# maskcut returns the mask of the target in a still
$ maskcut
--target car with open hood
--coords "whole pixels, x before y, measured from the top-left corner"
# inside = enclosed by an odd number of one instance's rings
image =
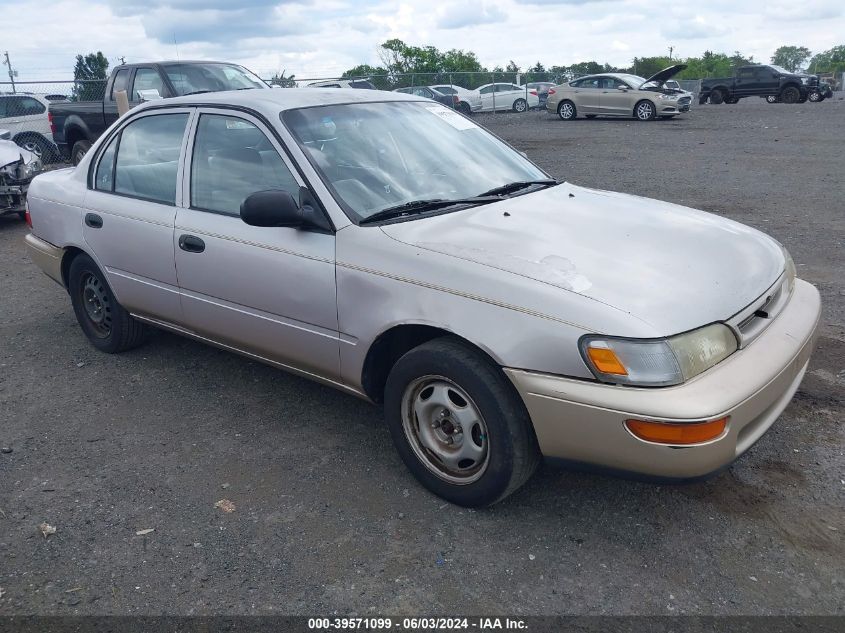
[[[527,482],[542,457],[660,478],[698,478],[728,466],[763,435],[790,401],[807,369],[820,315],[819,292],[796,276],[791,257],[777,241],[759,231],[722,217],[660,201],[559,182],[508,144],[450,107],[408,94],[364,90],[261,90],[193,95],[140,105],[112,125],[76,167],[35,177],[30,190],[31,233],[24,238],[31,258],[66,290],[82,330],[95,348],[112,354],[140,345],[149,326],[166,329],[305,376],[382,406],[387,428],[403,461],[424,486],[452,502],[470,506],[494,504]]]
[[[605,73],[580,77],[567,83],[549,88],[546,103],[547,110],[558,115],[563,120],[572,120],[580,116],[594,118],[598,116],[631,117],[644,121],[659,118],[671,118],[689,110],[692,99],[691,95],[665,86],[666,81],[687,67],[683,64],[677,64],[664,69],[647,79],[636,75],[621,73]]]

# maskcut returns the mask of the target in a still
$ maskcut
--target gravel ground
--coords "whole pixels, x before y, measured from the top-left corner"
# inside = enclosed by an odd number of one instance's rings
[[[340,393],[239,357],[160,332],[145,347],[114,357],[95,352],[76,324],[67,296],[28,261],[23,248],[24,224],[0,217],[0,445],[13,450],[0,456],[0,614],[363,614],[845,614],[845,470],[843,425],[845,372],[845,277],[843,273],[845,101],[838,99],[787,107],[750,99],[737,105],[701,106],[676,121],[645,123],[619,120],[562,122],[544,113],[477,117],[553,174],[584,185],[631,192],[703,208],[761,228],[783,242],[793,253],[800,275],[820,287],[825,307],[820,345],[800,391],[771,431],[733,468],[702,484],[659,486],[546,468],[509,500],[487,511],[471,511],[448,505],[416,485],[395,454],[378,409]],[[228,514],[214,506],[224,497],[236,505]],[[46,539],[37,527],[46,521],[57,531]]]

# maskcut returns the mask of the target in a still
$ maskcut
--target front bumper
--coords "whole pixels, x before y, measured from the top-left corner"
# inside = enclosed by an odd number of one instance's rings
[[[25,211],[25,199],[29,183],[22,184],[8,185],[0,184],[0,215],[12,213],[19,213]]]
[[[24,239],[26,249],[31,260],[46,274],[52,279],[64,287],[65,285],[62,274],[61,267],[63,257],[65,253],[65,249],[56,246],[37,237],[29,232]]]
[[[541,450],[545,457],[659,478],[686,479],[705,476],[727,466],[754,444],[769,428],[791,400],[805,373],[816,339],[820,313],[819,293],[813,285],[796,279],[793,295],[782,311],[754,342],[711,369],[682,385],[660,388],[630,388],[512,369],[505,370],[522,397],[530,414]],[[686,446],[671,446],[647,442],[632,435],[623,424],[629,418],[668,422],[690,422],[716,419],[730,415],[727,428],[720,437],[705,443]]]

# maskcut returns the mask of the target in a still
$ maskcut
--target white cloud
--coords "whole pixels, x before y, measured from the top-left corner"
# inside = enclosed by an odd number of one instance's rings
[[[132,62],[176,57],[232,60],[263,74],[285,69],[302,77],[329,77],[361,63],[378,64],[378,45],[393,36],[415,45],[432,45],[442,49],[459,48],[474,51],[485,66],[505,65],[511,59],[524,68],[539,60],[547,66],[593,60],[618,65],[630,65],[631,58],[667,54],[670,45],[678,57],[700,55],[705,49],[729,53],[738,50],[766,62],[780,44],[804,45],[816,52],[844,43],[845,23],[842,0],[808,0],[797,5],[793,0],[710,0],[691,5],[668,0],[480,0],[472,3],[438,0],[247,0],[235,4],[229,0],[55,0],[46,12],[40,0],[16,0],[15,13],[40,16],[4,31],[4,51],[7,47],[21,80],[71,78],[74,54],[100,50],[115,63],[120,55]]]

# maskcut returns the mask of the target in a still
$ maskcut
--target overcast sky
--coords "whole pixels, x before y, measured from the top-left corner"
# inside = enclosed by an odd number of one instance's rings
[[[767,62],[776,47],[783,44],[805,45],[815,53],[845,42],[845,2],[841,0],[699,0],[693,3],[674,0],[483,0],[467,1],[408,0],[397,2],[366,0],[63,0],[0,0],[0,13],[6,18],[13,14],[32,18],[5,24],[1,46],[8,51],[21,81],[70,78],[75,54],[100,50],[114,63],[123,55],[127,62],[179,58],[219,59],[239,62],[265,76],[283,68],[301,78],[330,77],[360,63],[377,63],[378,44],[395,36],[410,44],[473,50],[485,66],[505,65],[512,59],[523,68],[540,60],[546,65],[592,60],[626,66],[634,56],[666,55],[671,44],[677,56],[699,55],[704,49],[727,52],[739,50]]]

